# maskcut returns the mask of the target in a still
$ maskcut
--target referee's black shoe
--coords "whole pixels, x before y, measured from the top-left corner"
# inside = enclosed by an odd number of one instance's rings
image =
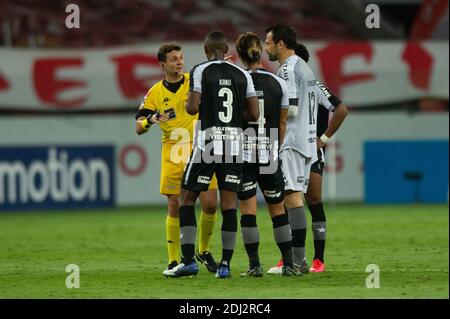
[[[216,273],[217,271],[217,264],[212,255],[209,251],[206,251],[201,254],[197,251],[196,254],[196,259],[200,262],[204,264],[209,272]]]

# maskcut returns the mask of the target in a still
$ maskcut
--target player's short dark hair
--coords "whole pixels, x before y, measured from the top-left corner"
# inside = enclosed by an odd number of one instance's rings
[[[243,62],[249,64],[257,62],[260,60],[262,52],[262,46],[261,41],[258,36],[254,33],[250,32],[246,32],[246,33],[239,35],[236,41],[236,50]]]
[[[295,47],[295,54],[301,58],[306,62],[308,62],[310,55],[308,50],[303,44],[299,43],[297,43]]]
[[[181,51],[182,49],[182,47],[174,42],[170,43],[163,44],[159,49],[158,52],[158,61],[161,62],[166,62],[167,56],[167,54],[173,51]]]
[[[272,32],[273,37],[273,41],[276,43],[283,41],[288,49],[295,49],[297,43],[296,38],[296,33],[288,26],[284,24],[280,23],[270,26],[266,29],[266,33]]]
[[[212,50],[218,50],[223,51],[225,54],[228,48],[227,45],[227,39],[224,33],[220,31],[213,31],[209,33],[208,33],[205,39],[204,43],[205,47],[207,47]]]

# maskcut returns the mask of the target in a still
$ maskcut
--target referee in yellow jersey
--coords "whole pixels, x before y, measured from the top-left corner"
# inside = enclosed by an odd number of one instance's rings
[[[181,181],[185,165],[188,160],[191,151],[193,138],[193,126],[199,115],[189,115],[185,110],[186,101],[189,91],[189,73],[183,73],[184,64],[181,46],[175,43],[169,43],[161,46],[158,52],[159,63],[164,73],[164,79],[153,85],[147,93],[136,115],[136,132],[140,135],[146,133],[152,124],[158,124],[162,131],[162,144],[160,194],[166,195],[168,202],[168,214],[166,220],[166,231],[169,266],[162,272],[165,276],[170,277],[175,276],[173,269],[180,261],[180,233],[179,210],[179,200]],[[199,248],[196,255],[197,259],[206,265],[208,271],[216,273],[217,265],[208,249],[216,218],[217,192],[217,181],[214,177],[207,192],[200,193],[200,201],[202,208],[199,229]]]

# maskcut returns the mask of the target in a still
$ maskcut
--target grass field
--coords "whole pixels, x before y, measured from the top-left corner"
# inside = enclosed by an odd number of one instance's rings
[[[161,273],[166,264],[165,227],[165,208],[133,208],[129,209],[55,212],[0,213],[0,298],[227,298],[448,298],[449,242],[448,205],[387,206],[339,205],[333,209],[328,209],[328,227],[326,256],[327,272],[320,274],[311,274],[296,278],[266,275],[261,278],[240,278],[239,273],[246,270],[247,260],[240,233],[232,263],[232,279],[218,280],[202,266],[196,278],[164,278]],[[261,233],[260,254],[265,271],[278,260],[279,254],[273,239],[270,220],[265,210],[261,210],[257,218]],[[80,289],[68,289],[65,285],[67,264],[77,264],[80,268]],[[380,269],[380,288],[369,289],[364,285],[368,275],[365,271],[368,264],[377,264]],[[217,259],[220,255],[220,218],[210,247]],[[307,254],[312,257],[312,234],[308,229]]]

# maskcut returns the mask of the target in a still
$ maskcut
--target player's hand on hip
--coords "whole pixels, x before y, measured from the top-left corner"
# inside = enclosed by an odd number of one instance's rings
[[[318,150],[325,146],[325,144],[321,139],[317,137],[316,140],[317,148]]]

